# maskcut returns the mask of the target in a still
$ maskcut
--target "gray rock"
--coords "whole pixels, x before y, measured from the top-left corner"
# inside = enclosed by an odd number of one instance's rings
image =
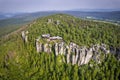
[[[46,23],[52,23],[54,21],[52,19],[48,19],[48,22]]]
[[[42,38],[50,38],[50,34],[44,34],[43,33]]]
[[[48,51],[48,44],[46,42],[44,45],[44,51],[42,51],[47,53]]]
[[[26,31],[22,31],[22,37],[25,42],[25,36],[26,38],[25,32]]]
[[[71,50],[69,46],[66,46],[66,53],[67,57],[66,55],[67,61],[66,59],[67,63],[70,63],[71,60],[70,59]]]
[[[70,54],[67,54],[67,63],[70,63]]]
[[[23,31],[21,32],[22,36],[22,37],[24,41],[24,42],[28,42],[28,33],[30,32],[26,31],[27,32]]]
[[[87,64],[91,59],[93,54],[92,49],[91,47],[89,50],[86,50],[86,55],[84,64]]]
[[[100,63],[101,62],[100,59],[100,53],[98,52],[94,52],[93,58],[92,58],[96,63]]]
[[[110,53],[115,54],[116,54],[116,49],[114,47],[110,46]]]
[[[72,55],[72,65],[76,64],[76,62],[75,55]]]
[[[44,44],[39,42],[40,39],[38,39],[40,38],[36,39],[36,48],[37,52],[43,52],[41,51],[45,52],[50,53],[52,52],[52,48],[54,48],[55,54],[56,56],[60,55],[64,55],[64,59],[61,61],[65,62],[66,59],[66,63],[71,63],[72,65],[77,64],[80,66],[80,65],[87,64],[89,63],[91,59],[92,59],[98,63],[102,62],[101,61],[100,57],[101,53],[101,51],[105,53],[105,55],[111,52],[115,54],[118,54],[118,58],[120,61],[120,49],[114,49],[112,46],[109,51],[108,49],[107,51],[107,46],[104,44],[99,45],[99,44],[94,45],[89,48],[87,48],[84,46],[80,48],[78,45],[72,42],[68,45],[64,44],[66,43],[62,41],[64,40],[59,40],[57,39],[61,39],[63,38],[58,36],[56,37],[50,37],[50,36],[48,37],[53,39],[52,41],[53,43],[51,44],[50,42],[51,40]],[[25,40],[26,33],[24,32],[22,32],[22,36]],[[46,38],[46,35],[45,36]]]
[[[49,38],[51,40],[62,40],[62,37],[58,36],[54,36]]]
[[[39,42],[39,39],[36,39],[36,48],[37,52],[42,52],[42,43]]]
[[[85,48],[80,49],[80,54],[79,65],[80,65],[84,64],[85,58],[85,49],[87,48],[83,47]]]
[[[62,54],[60,55],[64,54],[64,42],[60,42],[62,43],[59,43],[59,54]]]
[[[54,47],[55,51],[56,56],[59,54],[58,49],[58,43],[55,43],[55,49]]]
[[[79,57],[80,53],[79,55],[79,49],[76,49],[76,53],[75,62],[77,65]]]
[[[59,25],[60,23],[59,19],[58,21],[57,19],[56,24]]]
[[[50,44],[48,44],[48,53],[51,53],[52,51],[52,45]]]

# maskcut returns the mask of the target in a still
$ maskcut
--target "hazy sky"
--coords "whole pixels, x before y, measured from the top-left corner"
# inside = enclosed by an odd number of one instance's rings
[[[79,9],[120,9],[120,0],[0,0],[0,12],[29,12],[40,11],[55,10],[64,10]]]

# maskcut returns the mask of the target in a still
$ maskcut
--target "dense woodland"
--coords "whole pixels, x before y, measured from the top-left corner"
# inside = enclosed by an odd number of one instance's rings
[[[60,55],[56,57],[54,53],[48,54],[43,52],[41,53],[37,53],[35,47],[35,40],[42,34],[46,34],[48,33],[55,37],[57,35],[63,37],[66,43],[74,42],[80,46],[85,46],[89,47],[94,44],[99,44],[103,43],[107,44],[109,49],[109,46],[112,46],[116,48],[120,48],[120,34],[119,29],[120,31],[120,27],[119,25],[115,25],[111,23],[100,22],[80,19],[69,15],[61,14],[55,14],[57,15],[53,15],[45,17],[40,18],[36,20],[32,23],[27,26],[24,30],[28,30],[29,31],[28,38],[28,42],[26,43],[22,40],[21,33],[21,31],[19,31],[10,35],[9,36],[0,38],[0,80],[119,80],[120,78],[120,61],[118,61],[116,57],[118,55],[109,54],[105,57],[101,63],[99,63],[99,64],[92,60],[88,64],[80,66],[76,65],[66,64],[62,62],[61,61],[62,55]],[[60,24],[57,25],[55,21],[59,20]],[[48,24],[48,19],[52,19],[53,20],[49,23]]]

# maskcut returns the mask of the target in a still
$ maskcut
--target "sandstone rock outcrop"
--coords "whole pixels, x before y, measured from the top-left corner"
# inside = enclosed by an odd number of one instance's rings
[[[22,37],[24,41],[24,42],[28,42],[28,33],[30,32],[26,31],[22,31],[22,33],[21,31]]]
[[[50,34],[43,34],[42,36],[37,39],[36,40],[36,50],[38,53],[41,52],[51,53],[55,53],[56,56],[60,55],[64,55],[65,59],[63,61],[66,63],[71,63],[73,65],[78,64],[79,66],[85,64],[89,63],[89,62],[91,59],[97,62],[98,63],[102,62],[101,61],[100,56],[101,56],[101,52],[103,52],[105,55],[111,53],[117,55],[118,60],[120,60],[120,48],[115,48],[111,46],[109,47],[111,48],[107,49],[107,46],[104,44],[99,45],[99,44],[92,45],[91,47],[87,48],[84,46],[80,46],[72,42],[69,42],[71,43],[67,45],[63,40],[63,38],[59,36],[55,36],[51,37]],[[28,42],[28,33],[30,32],[26,31],[22,31],[22,37],[24,41],[24,42]],[[49,22],[51,22],[50,19]]]
[[[58,21],[57,19],[56,24],[59,25],[60,23],[59,19]]]
[[[107,49],[105,44],[100,44],[102,45],[97,44],[92,46],[89,48],[87,48],[84,46],[81,47],[76,44],[72,42],[69,42],[71,43],[67,45],[62,39],[62,37],[56,36],[52,37],[51,38],[49,34],[43,36],[42,34],[42,39],[47,41],[45,42],[47,43],[42,43],[40,42],[40,38],[36,39],[36,48],[37,52],[43,52],[50,53],[54,52],[56,56],[60,55],[64,55],[65,57],[66,64],[67,63],[71,63],[73,65],[78,64],[79,66],[85,64],[86,64],[92,59],[99,63],[100,63],[100,54],[99,50],[100,51],[105,53],[105,55],[109,53],[111,51],[107,50]]]
[[[53,19],[48,19],[47,24],[48,22],[48,24],[53,22]]]

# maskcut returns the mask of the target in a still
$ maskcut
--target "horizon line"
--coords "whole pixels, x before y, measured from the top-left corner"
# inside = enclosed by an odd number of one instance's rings
[[[59,12],[66,11],[75,11],[88,12],[109,12],[116,11],[120,11],[120,9],[70,9],[66,10],[46,10],[32,11],[25,11],[27,12],[23,11],[19,11],[11,12],[13,11],[9,12],[0,12],[1,13],[29,13],[42,12],[57,12],[61,11]]]

